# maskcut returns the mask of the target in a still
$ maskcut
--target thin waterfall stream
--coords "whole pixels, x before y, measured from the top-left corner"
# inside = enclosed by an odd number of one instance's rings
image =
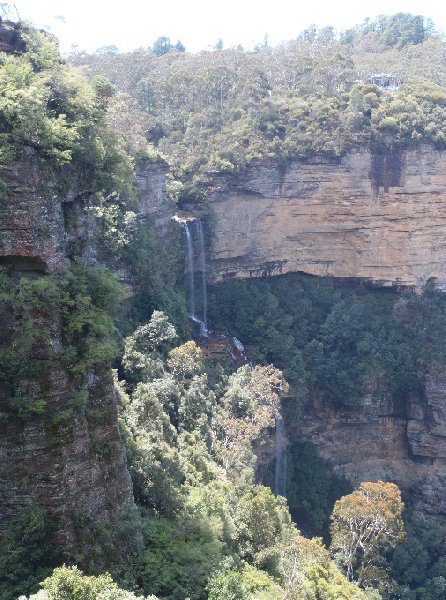
[[[189,286],[188,295],[188,305],[189,316],[195,320],[195,306],[194,263],[193,247],[192,238],[188,223],[186,222],[184,226],[186,237],[186,247],[187,251],[186,256],[186,261],[188,276],[188,288]]]
[[[203,227],[201,221],[198,219],[191,221],[185,221],[183,224],[185,232],[186,244],[186,269],[188,280],[188,316],[191,320],[199,325],[201,337],[208,337],[207,316],[207,291],[206,268],[205,244]],[[202,274],[199,280],[195,277],[196,271]]]
[[[283,418],[281,414],[276,417],[275,426],[275,494],[285,497],[286,493],[287,458],[286,451],[286,438],[284,433]]]
[[[207,312],[207,290],[206,267],[206,262],[205,247],[203,227],[201,221],[199,220],[195,223],[197,223],[199,246],[200,262],[202,277],[202,313],[203,317],[204,329],[208,333]]]

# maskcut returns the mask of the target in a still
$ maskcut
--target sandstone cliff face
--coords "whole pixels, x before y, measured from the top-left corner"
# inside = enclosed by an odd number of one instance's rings
[[[110,372],[90,372],[87,376],[88,396],[85,403],[70,418],[69,422],[56,427],[50,419],[36,417],[31,421],[9,420],[3,425],[0,446],[0,500],[2,508],[0,516],[0,530],[5,528],[10,520],[26,506],[40,507],[46,510],[54,528],[53,541],[66,559],[79,554],[85,560],[93,557],[98,544],[104,554],[95,558],[101,564],[110,564],[116,560],[119,550],[134,551],[139,542],[139,533],[136,525],[125,540],[119,538],[118,525],[129,519],[129,512],[134,508],[131,482],[126,465],[126,460],[117,425],[116,397]],[[56,364],[47,369],[49,388],[46,397],[48,412],[56,416],[69,405],[77,391],[61,366]],[[4,411],[6,398],[1,398],[0,411]]]
[[[0,255],[2,262],[14,265],[20,271],[32,271],[53,272],[66,266],[67,260],[65,249],[66,230],[64,221],[63,200],[70,200],[74,198],[60,198],[55,190],[53,178],[48,173],[45,188],[42,184],[43,175],[35,160],[30,159],[29,161],[17,162],[10,165],[1,167],[0,175],[9,186],[9,196],[1,202],[2,213],[0,243]]]
[[[54,540],[64,557],[82,556],[87,560],[101,547],[104,565],[111,564],[120,552],[122,558],[133,551],[140,542],[140,533],[132,521],[134,506],[132,484],[127,468],[124,448],[118,430],[117,397],[110,371],[102,368],[92,369],[75,379],[70,376],[59,357],[63,347],[60,326],[60,315],[43,311],[36,316],[36,327],[46,333],[33,348],[31,358],[44,365],[47,410],[44,415],[26,419],[9,416],[3,421],[0,441],[0,532],[7,526],[8,522],[26,506],[38,506],[47,510],[54,532]],[[69,190],[61,193],[50,173],[43,173],[31,156],[29,160],[3,169],[1,175],[8,185],[10,191],[8,199],[2,201],[2,215],[0,237],[0,261],[17,277],[27,274],[35,278],[63,270],[74,254],[86,263],[94,264],[99,254],[95,245],[96,220],[89,207],[88,192],[83,192],[75,173],[71,175]],[[165,169],[163,165],[150,163],[138,166],[137,177],[140,219],[155,212],[162,221],[158,224],[161,229],[170,217],[165,192]],[[3,313],[0,317],[0,352],[14,337],[14,320],[21,316]],[[8,389],[0,389],[0,413],[8,413]],[[57,422],[57,417],[71,406],[71,417]],[[127,532],[124,536],[119,533],[119,526],[127,521]],[[78,401],[80,391],[84,396]]]
[[[168,201],[166,190],[166,181],[168,169],[168,164],[161,160],[154,162],[141,162],[136,165],[134,180],[137,193],[138,203],[138,213],[142,218],[147,217],[152,217],[158,234],[164,233],[173,216],[173,205]]]
[[[209,248],[211,281],[218,281],[226,278],[259,276],[299,271],[315,275],[367,278],[383,285],[397,284],[420,287],[430,278],[437,278],[440,285],[446,287],[446,273],[443,266],[446,259],[446,245],[444,241],[446,229],[446,153],[424,146],[387,157],[372,156],[366,149],[337,160],[316,158],[306,162],[295,161],[282,171],[274,162],[263,161],[251,166],[242,185],[233,191],[215,191],[209,199],[216,217],[215,231]]]
[[[395,416],[391,402],[384,397],[378,402],[370,396],[364,399],[364,405],[355,411],[343,412],[321,407],[317,402],[304,418],[304,424],[301,434],[304,439],[313,443],[322,457],[326,459],[338,473],[342,473],[354,485],[366,480],[383,480],[396,482],[417,513],[423,515],[446,516],[446,372],[427,375],[425,385],[425,400],[411,400],[407,417]]]
[[[22,40],[19,29],[20,29],[18,24],[10,21],[6,21],[4,22],[0,22],[0,51],[4,52],[13,53],[19,53],[24,51],[26,46],[25,42]]]
[[[61,192],[57,178],[50,172],[43,173],[36,160],[31,155],[29,160],[0,166],[0,175],[8,185],[9,191],[8,198],[0,202],[2,213],[0,228],[0,263],[14,266],[19,271],[33,271],[51,273],[61,270],[69,264],[71,256],[75,256],[88,264],[98,263],[97,238],[97,224],[94,214],[89,208],[93,203],[88,190],[88,185],[74,170],[64,175],[72,184]],[[165,192],[167,164],[160,162],[140,162],[135,168],[135,185],[137,196],[137,212],[140,219],[151,219],[159,235],[163,235],[173,215],[173,210]],[[107,262],[107,255],[100,260]]]

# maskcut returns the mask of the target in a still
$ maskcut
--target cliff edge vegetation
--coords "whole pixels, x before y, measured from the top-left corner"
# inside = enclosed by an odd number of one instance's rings
[[[111,106],[110,120],[120,131],[126,130],[129,143],[137,146],[147,139],[167,157],[172,166],[171,192],[184,198],[199,198],[211,184],[216,173],[237,178],[249,162],[267,156],[279,162],[319,155],[338,157],[359,146],[366,146],[379,153],[424,142],[443,148],[446,142],[446,131],[443,126],[446,101],[445,40],[429,19],[404,13],[368,20],[338,37],[330,26],[320,30],[312,26],[292,40],[275,47],[260,44],[250,51],[237,47],[223,49],[220,44],[214,49],[193,54],[173,46],[161,55],[150,47],[125,54],[101,52],[94,55],[74,54],[69,61],[82,67],[88,76],[106,75],[119,92]]]

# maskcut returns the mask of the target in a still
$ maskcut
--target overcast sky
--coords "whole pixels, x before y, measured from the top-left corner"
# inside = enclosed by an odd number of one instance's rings
[[[15,4],[21,19],[32,21],[36,26],[47,28],[59,38],[62,52],[69,52],[73,44],[80,50],[91,52],[104,45],[116,45],[120,51],[129,51],[137,48],[150,46],[157,37],[164,35],[170,37],[173,44],[179,39],[189,51],[197,51],[213,45],[221,38],[225,47],[240,44],[247,49],[263,41],[266,33],[271,46],[293,37],[313,23],[320,27],[332,25],[339,31],[361,22],[368,16],[373,18],[380,14],[392,14],[396,12],[409,12],[432,18],[439,29],[446,30],[446,5],[440,0],[372,0],[366,3],[359,0],[271,0],[264,2],[257,0],[128,0],[117,3],[103,0],[16,0]]]

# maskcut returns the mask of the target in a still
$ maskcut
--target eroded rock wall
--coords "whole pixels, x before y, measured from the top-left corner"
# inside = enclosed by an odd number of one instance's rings
[[[387,156],[374,156],[365,149],[336,160],[317,158],[304,162],[295,161],[282,170],[274,161],[264,161],[251,165],[242,184],[231,190],[215,190],[208,199],[216,216],[214,230],[209,249],[210,265],[210,280],[217,281],[227,278],[271,275],[295,271],[325,276],[366,278],[383,285],[397,284],[421,287],[429,278],[437,278],[440,285],[446,287],[446,154],[427,146]]]
[[[365,149],[350,154],[338,160],[315,158],[305,162],[295,161],[283,169],[272,160],[264,160],[251,165],[241,183],[234,187],[217,186],[209,198],[215,216],[214,229],[209,245],[210,280],[215,282],[227,279],[266,276],[298,271],[320,276],[367,279],[381,285],[399,285],[420,288],[429,278],[436,278],[439,286],[446,290],[446,154],[426,145],[414,149],[386,155],[373,155]],[[446,517],[446,372],[427,375],[424,384],[424,400],[408,399],[409,410],[403,417],[387,397],[378,399],[373,390],[358,410],[340,411],[316,401],[304,418],[304,426],[298,437],[313,442],[320,454],[355,485],[361,481],[382,479],[397,482],[418,513]]]
[[[46,407],[44,413],[22,418],[10,411],[11,391],[7,385],[0,388],[0,413],[2,428],[0,439],[0,533],[6,528],[10,520],[28,505],[46,509],[53,529],[53,540],[63,557],[69,559],[77,555],[106,567],[135,551],[142,539],[135,513],[132,484],[126,463],[125,452],[118,428],[117,395],[110,369],[93,368],[73,378],[61,356],[64,349],[61,328],[61,316],[42,307],[33,316],[34,325],[40,333],[32,347],[30,357],[39,367],[44,383]],[[97,222],[88,190],[76,173],[65,173],[64,185],[50,172],[43,172],[31,155],[28,160],[3,168],[0,174],[8,186],[8,196],[1,201],[0,262],[15,279],[26,276],[36,279],[64,271],[73,257],[87,264],[97,264],[101,254],[97,247]],[[139,219],[154,215],[160,230],[164,228],[170,217],[165,188],[166,167],[159,162],[138,165],[137,180]],[[22,317],[21,312],[10,313],[2,309],[0,316],[0,352],[6,351],[14,343],[15,325]],[[100,546],[101,556],[96,555]]]

